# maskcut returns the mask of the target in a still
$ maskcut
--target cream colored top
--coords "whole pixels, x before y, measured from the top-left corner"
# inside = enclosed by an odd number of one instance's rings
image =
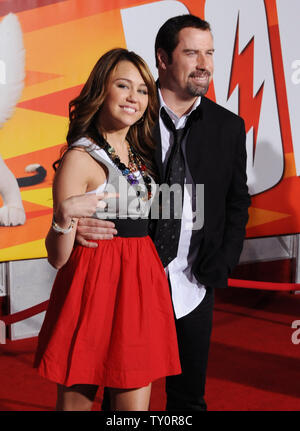
[[[102,219],[112,219],[120,218],[124,219],[129,218],[133,219],[142,218],[148,218],[151,205],[156,189],[156,185],[151,177],[152,198],[148,200],[141,199],[145,191],[147,196],[147,189],[142,176],[139,171],[134,173],[140,184],[130,185],[126,178],[109,157],[106,152],[92,141],[84,137],[72,144],[72,147],[82,147],[99,163],[103,164],[107,168],[108,176],[105,182],[97,187],[97,189],[87,193],[97,193],[106,192],[119,194],[119,198],[109,198],[104,200],[108,205],[104,208],[98,208],[92,217]]]

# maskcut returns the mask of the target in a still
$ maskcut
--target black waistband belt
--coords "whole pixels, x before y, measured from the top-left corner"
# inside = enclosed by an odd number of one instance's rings
[[[134,219],[129,218],[125,219],[106,219],[109,221],[113,222],[115,225],[115,227],[118,232],[116,236],[125,237],[143,237],[148,235],[148,227],[149,221],[146,217],[146,219]]]

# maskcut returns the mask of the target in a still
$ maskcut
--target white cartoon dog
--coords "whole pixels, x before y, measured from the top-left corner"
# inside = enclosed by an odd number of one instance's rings
[[[20,97],[24,86],[25,68],[25,51],[23,45],[22,30],[16,15],[10,13],[4,17],[0,23],[0,129],[12,115]],[[0,209],[0,226],[13,226],[25,224],[26,218],[19,187],[30,186],[42,182],[46,175],[46,170],[38,164],[34,164],[30,165],[25,168],[25,172],[36,172],[35,175],[16,179],[3,160],[0,155],[0,194],[3,201],[3,205]]]
[[[18,19],[14,14],[10,13],[0,22],[0,55],[1,69],[0,94],[0,128],[12,115],[23,90],[25,73],[25,53],[23,45],[22,32]],[[0,225],[9,226],[24,224],[26,219],[19,188],[17,181],[0,156],[0,193],[2,197],[4,205],[0,208]]]

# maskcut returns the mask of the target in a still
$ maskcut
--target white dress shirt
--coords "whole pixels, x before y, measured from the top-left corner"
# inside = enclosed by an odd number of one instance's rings
[[[197,250],[197,245],[192,248],[192,242],[193,224],[195,221],[193,216],[192,197],[189,192],[190,188],[185,188],[183,196],[183,205],[180,236],[179,241],[177,257],[165,268],[166,273],[169,277],[170,281],[173,305],[176,318],[182,317],[188,314],[192,311],[200,304],[204,297],[206,292],[206,288],[196,280],[192,272],[192,266]],[[173,135],[165,126],[160,116],[159,118],[162,150],[162,161],[165,168],[173,143]],[[184,127],[188,117],[193,110],[197,108],[202,100],[199,96],[189,113],[179,118],[164,102],[160,89],[159,92],[160,109],[164,107],[174,124],[177,130]],[[185,184],[193,184],[192,178],[188,167],[185,162]],[[181,145],[185,157],[186,135]]]

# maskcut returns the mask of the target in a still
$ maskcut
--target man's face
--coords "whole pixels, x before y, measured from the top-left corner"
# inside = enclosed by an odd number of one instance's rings
[[[213,59],[214,48],[213,47],[213,38],[210,30],[204,30],[188,27],[181,30],[178,35],[179,42],[172,55],[172,61],[170,65],[165,55],[160,56],[163,59],[160,65],[164,69],[169,88],[173,91],[180,97],[184,99],[189,99],[205,95],[208,90],[209,84],[211,82],[214,68]]]

